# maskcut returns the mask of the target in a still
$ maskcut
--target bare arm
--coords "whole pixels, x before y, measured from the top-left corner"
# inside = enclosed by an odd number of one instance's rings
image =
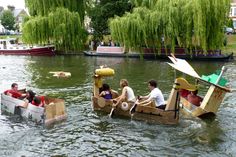
[[[105,95],[105,91],[103,91],[98,95],[101,97]]]
[[[153,99],[149,96],[148,98],[142,101],[140,101],[136,104],[143,105],[144,106],[149,104],[149,101],[150,103]]]
[[[150,96],[150,94],[149,94],[145,96],[140,96],[140,99],[148,99]]]
[[[123,100],[126,98],[126,88],[124,88],[122,89],[122,93],[117,99],[117,101],[115,105],[117,105]]]

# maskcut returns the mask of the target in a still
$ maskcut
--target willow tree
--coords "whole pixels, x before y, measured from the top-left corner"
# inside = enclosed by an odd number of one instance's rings
[[[153,47],[159,47],[164,37],[165,41],[164,45],[170,44],[173,51],[175,46],[179,46],[192,49],[196,47],[203,49],[203,50],[220,48],[223,44],[224,35],[223,30],[223,26],[224,26],[228,16],[230,5],[230,0],[160,0],[131,0],[136,6],[131,13],[127,13],[122,17],[118,17],[111,19],[109,24],[112,38],[122,43],[127,47],[132,48],[137,48],[141,46]]]
[[[24,42],[31,44],[46,44],[51,43],[55,44],[56,48],[59,50],[77,50],[81,49],[87,37],[86,30],[85,32],[84,25],[85,4],[85,0],[26,0],[26,5],[28,8],[31,16],[23,25],[23,38]]]

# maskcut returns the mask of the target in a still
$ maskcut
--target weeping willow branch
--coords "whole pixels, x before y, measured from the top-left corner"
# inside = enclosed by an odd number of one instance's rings
[[[112,38],[122,43],[127,47],[135,47],[137,48],[145,45],[149,47],[160,47],[162,38],[165,37],[165,46],[170,43],[173,51],[175,46],[179,46],[191,49],[197,47],[204,50],[220,48],[223,44],[223,28],[227,19],[230,6],[230,0],[152,0],[131,0],[131,2],[137,6],[132,13],[128,13],[122,17],[116,17],[110,20],[109,24]],[[166,42],[167,38],[170,42]]]
[[[62,50],[77,50],[81,48],[86,38],[86,34],[79,17],[79,14],[75,12],[71,12],[67,9],[61,8],[57,8],[55,12],[51,12],[48,16],[39,16],[33,17],[25,23],[24,22],[23,29],[23,38],[24,42],[34,44],[32,43],[42,44],[46,44],[51,43],[55,44],[56,48]]]
[[[85,0],[25,0],[27,6],[29,10],[31,17],[24,22],[23,27],[23,38],[24,42],[32,44],[46,44],[51,43],[55,44],[56,48],[59,50],[80,50],[85,42],[87,35],[84,29]]]
[[[76,12],[79,13],[81,21],[85,20],[84,19],[85,11],[85,0],[25,0],[26,5],[29,10],[30,15],[33,16],[43,16],[47,15],[51,12],[57,9],[58,8],[62,7],[67,9],[72,12]]]

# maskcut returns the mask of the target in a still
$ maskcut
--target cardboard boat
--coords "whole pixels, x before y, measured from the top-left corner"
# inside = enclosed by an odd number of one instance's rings
[[[110,77],[114,76],[115,73],[113,69],[109,68],[100,68],[102,69],[97,69],[95,70],[92,100],[92,106],[95,111],[99,111],[97,110],[103,111],[107,113],[111,113],[115,116],[123,116],[138,120],[141,120],[153,123],[166,124],[177,124],[179,120],[179,105],[180,101],[179,90],[182,89],[190,89],[195,90],[197,86],[189,84],[185,79],[181,78],[177,78],[175,81],[166,104],[165,110],[160,109],[156,108],[154,102],[150,102],[149,104],[141,105],[137,105],[133,102],[129,102],[125,101],[121,102],[116,106],[113,105],[113,103],[112,99],[114,99],[118,97],[118,93],[112,91],[112,98],[111,100],[103,99],[105,98],[99,96],[99,90],[102,86],[104,77]]]
[[[202,84],[209,87],[206,93],[203,97],[203,101],[198,105],[197,106],[193,104],[187,99],[183,97],[180,98],[180,108],[185,114],[190,115],[194,117],[198,117],[202,118],[215,116],[223,100],[226,93],[231,91],[229,88],[225,87],[225,82],[222,76],[226,68],[222,67],[222,72],[218,75],[214,74],[208,77],[204,76],[200,77],[197,72],[193,69],[191,65],[186,62],[185,60],[173,57],[169,57],[172,62],[173,63],[167,63],[175,69],[188,75],[194,78],[195,78],[196,82],[195,86],[199,86],[199,84]]]
[[[30,103],[26,103],[26,101],[14,98],[10,96],[6,95],[2,93],[1,96],[1,108],[2,112],[4,112],[12,114],[17,114],[28,120],[36,122],[38,124],[49,125],[66,119],[67,117],[66,110],[64,102],[64,100],[55,98],[45,97],[45,103],[44,107],[42,107],[36,106]]]

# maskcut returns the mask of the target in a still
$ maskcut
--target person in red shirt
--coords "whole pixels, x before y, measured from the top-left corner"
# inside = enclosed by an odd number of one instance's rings
[[[43,107],[44,107],[45,101],[45,97],[43,96],[35,96],[33,99],[33,101],[31,103],[36,106]]]
[[[187,97],[191,92],[185,89],[180,89],[180,95],[185,98],[187,98]]]
[[[18,91],[18,84],[17,83],[13,83],[11,86],[11,89],[9,90],[4,91],[4,94],[8,95],[14,98],[19,98],[27,96],[25,95],[27,94],[23,94]]]
[[[203,100],[203,98],[201,98],[201,97],[197,95],[198,91],[197,89],[196,91],[192,91],[189,95],[188,93],[187,99],[190,103],[196,105],[196,106],[200,106],[200,105]]]
[[[30,104],[32,102],[36,94],[36,93],[31,90],[27,90],[26,93],[26,99]]]

